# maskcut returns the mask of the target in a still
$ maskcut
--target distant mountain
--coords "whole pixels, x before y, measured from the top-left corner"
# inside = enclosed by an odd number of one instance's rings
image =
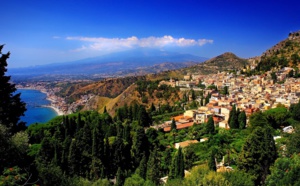
[[[182,69],[181,72],[183,74],[192,73],[203,74],[207,74],[216,73],[219,71],[224,71],[228,70],[241,69],[249,64],[248,60],[246,59],[241,58],[230,52],[226,52],[226,53],[220,55],[212,58],[200,64]]]
[[[138,50],[133,50],[122,52],[91,58],[89,58],[71,62],[59,63],[37,66],[33,67],[19,68],[13,68],[9,69],[9,75],[26,75],[37,76],[44,75],[42,76],[53,75],[94,75],[106,77],[115,75],[122,76],[129,74],[141,74],[140,70],[143,71],[143,74],[157,72],[170,69],[181,68],[203,62],[208,58],[206,58],[188,54],[180,54],[182,53],[146,49],[142,49]],[[158,68],[156,67],[164,62],[163,68]]]
[[[208,60],[203,63],[203,65],[210,66],[216,66],[220,68],[233,69],[238,69],[242,68],[249,63],[248,62],[246,59],[245,59],[237,57],[236,55],[230,52],[227,52],[223,54]]]

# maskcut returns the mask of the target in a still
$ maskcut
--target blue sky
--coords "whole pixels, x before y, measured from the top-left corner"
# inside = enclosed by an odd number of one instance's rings
[[[261,55],[267,49],[287,37],[289,32],[300,30],[300,16],[299,12],[300,2],[296,0],[268,0],[264,1],[248,0],[186,0],[182,1],[174,0],[94,0],[80,0],[29,0],[25,1],[17,0],[1,1],[1,18],[0,43],[6,45],[2,52],[10,51],[9,67],[20,67],[70,61],[126,50],[138,48],[154,48],[162,50],[170,50],[185,53],[189,53],[210,58],[228,51],[245,58]]]

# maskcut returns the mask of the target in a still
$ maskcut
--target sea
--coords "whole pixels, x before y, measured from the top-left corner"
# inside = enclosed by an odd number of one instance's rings
[[[15,92],[17,93],[21,93],[21,100],[26,103],[26,106],[27,110],[25,113],[25,115],[20,118],[20,120],[26,122],[27,126],[34,123],[45,123],[52,119],[58,115],[55,110],[46,106],[50,106],[51,102],[50,101],[45,98],[47,98],[46,94],[41,92],[41,91],[29,89],[19,89]]]

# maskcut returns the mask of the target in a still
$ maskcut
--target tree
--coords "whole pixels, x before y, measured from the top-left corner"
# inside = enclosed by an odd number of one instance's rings
[[[277,76],[275,72],[272,72],[271,74],[271,78],[275,83],[277,80]]]
[[[174,130],[172,129],[176,130],[176,123],[174,117],[172,120],[171,126],[171,130]]]
[[[269,186],[286,185],[300,185],[300,156],[297,154],[292,154],[294,155],[290,158],[286,157],[280,158],[278,158],[274,164],[275,165],[270,168],[271,170],[271,174],[267,177],[265,185]]]
[[[137,174],[133,174],[133,175],[125,180],[124,186],[139,186],[144,185],[145,180]]]
[[[147,168],[146,179],[151,181],[157,185],[159,182],[159,166],[160,164],[157,149],[155,148],[151,153],[147,164]]]
[[[152,123],[151,118],[148,113],[147,113],[145,108],[144,106],[140,106],[140,107],[138,115],[138,121],[140,126],[145,127],[149,127],[151,123]]]
[[[193,101],[196,99],[195,91],[192,89],[191,92],[191,97]]]
[[[145,134],[144,128],[140,127],[138,127],[135,132],[135,134],[133,138],[133,143],[131,151],[132,156],[134,159],[135,166],[136,165],[138,165],[142,159],[143,158],[143,154],[146,153],[146,154],[148,153],[147,149],[148,147],[148,143],[147,138]]]
[[[230,116],[228,122],[229,120],[229,125],[231,129],[238,129],[239,127],[238,117],[237,115],[236,106],[234,105],[233,104],[232,109],[230,112]]]
[[[7,60],[10,55],[10,51],[6,54],[2,54],[1,49],[2,51],[3,45],[1,45],[0,48],[0,55],[1,53],[0,62],[0,104],[1,102],[0,109],[0,123],[8,128],[10,132],[15,133],[21,130],[24,130],[26,127],[24,122],[19,122],[21,116],[23,116],[25,111],[26,111],[25,103],[21,101],[20,95],[22,94],[18,93],[15,93],[16,89],[15,84],[10,83],[10,76],[5,76],[7,64]]]
[[[125,177],[123,171],[119,166],[117,171],[116,178],[116,186],[120,186],[124,185]]]
[[[208,166],[210,170],[215,171],[216,171],[217,167],[216,169],[216,163],[215,159],[216,157],[216,153],[217,153],[215,148],[213,147],[210,153],[208,161]]]
[[[146,179],[147,165],[147,158],[145,154],[144,152],[142,160],[140,162],[139,166],[136,171],[136,172],[141,178]]]
[[[246,121],[247,119],[245,111],[242,111],[238,116],[238,121],[240,130],[241,129],[245,129],[246,127]]]
[[[229,95],[229,90],[228,86],[225,86],[223,89],[222,94],[225,95]]]
[[[292,104],[290,107],[290,111],[293,118],[294,119],[300,121],[300,101],[296,104]]]
[[[272,135],[270,127],[256,127],[252,133],[248,136],[243,146],[242,151],[239,158],[238,168],[253,176],[255,181],[255,185],[259,185],[264,183],[266,177],[270,172],[269,167],[273,164],[277,157],[275,142]]]
[[[207,133],[212,134],[214,134],[215,130],[215,128],[214,123],[212,115],[208,120],[207,124],[206,125],[206,129]]]
[[[167,179],[183,179],[184,177],[184,157],[182,151],[182,150],[183,149],[179,148],[173,159],[170,170],[169,174],[169,178]]]

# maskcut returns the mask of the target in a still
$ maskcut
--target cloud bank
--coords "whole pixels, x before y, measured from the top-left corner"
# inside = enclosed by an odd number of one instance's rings
[[[169,35],[165,35],[167,36],[159,37],[153,37],[153,36],[145,38],[139,38],[135,36],[130,37],[126,38],[115,38],[93,37],[68,37],[65,39],[69,40],[73,40],[78,41],[85,42],[86,45],[84,45],[80,48],[73,51],[92,50],[103,50],[109,51],[118,50],[136,48],[140,47],[161,48],[170,46],[173,47],[181,47],[198,46],[202,46],[206,44],[212,44],[214,40],[206,39],[197,39],[199,40],[191,39],[179,38],[175,38]]]

